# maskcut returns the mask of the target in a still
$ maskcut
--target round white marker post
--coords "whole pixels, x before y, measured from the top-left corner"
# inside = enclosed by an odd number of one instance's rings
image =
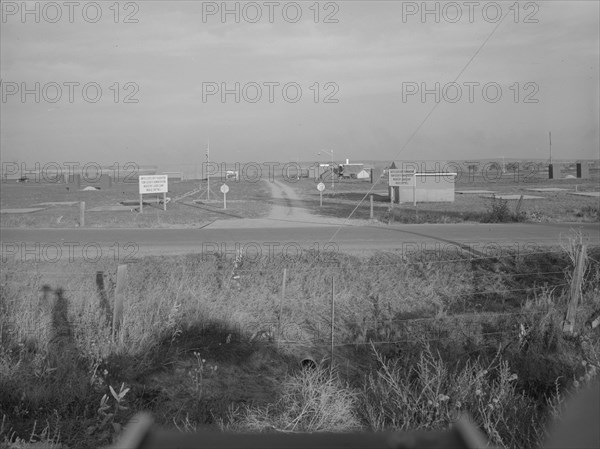
[[[229,188],[227,184],[223,184],[220,189],[224,196],[223,197],[224,204],[223,208],[226,209],[226,196],[229,190]]]
[[[322,207],[323,201],[323,191],[325,190],[325,186],[324,183],[320,182],[317,186],[317,189],[320,193],[320,207]]]

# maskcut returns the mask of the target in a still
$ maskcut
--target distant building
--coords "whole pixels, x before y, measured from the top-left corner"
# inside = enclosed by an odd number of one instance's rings
[[[345,164],[340,164],[339,168],[340,176],[347,179],[370,179],[371,175],[370,170],[365,167],[363,163],[350,163],[347,158]]]
[[[416,166],[410,171],[410,164],[404,164],[401,162],[392,162],[388,169],[400,169],[406,172],[410,172],[414,173],[405,185],[395,186],[389,186],[388,188],[391,201],[395,203],[426,202],[454,202],[456,173],[429,171],[419,171]]]
[[[357,173],[357,179],[371,179],[371,174],[372,168],[370,167],[363,167],[362,170]]]

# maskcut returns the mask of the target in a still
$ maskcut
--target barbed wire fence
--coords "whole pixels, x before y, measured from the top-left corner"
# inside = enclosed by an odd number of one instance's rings
[[[329,301],[331,308],[330,317],[324,315],[312,323],[307,322],[299,323],[286,318],[282,308],[286,300],[286,282],[290,273],[294,273],[295,267],[278,267],[243,268],[243,255],[238,253],[230,266],[225,264],[219,270],[228,281],[222,287],[243,291],[245,278],[274,272],[282,272],[279,300],[273,303],[273,320],[258,321],[250,326],[233,330],[239,338],[275,343],[279,347],[300,347],[317,346],[330,348],[329,356],[333,361],[336,349],[371,345],[384,346],[407,344],[418,340],[425,342],[445,340],[451,336],[465,340],[474,338],[483,343],[497,343],[504,338],[523,339],[523,323],[545,313],[538,310],[499,311],[472,310],[467,313],[439,314],[432,316],[407,318],[389,317],[375,319],[364,316],[360,320],[348,313],[343,304],[336,304],[336,274],[341,270],[347,270],[348,266],[329,265],[331,288],[329,295],[322,295],[324,301]],[[526,276],[532,276],[544,279],[543,284],[513,288],[504,288],[500,291],[484,288],[473,291],[463,291],[453,295],[446,292],[433,292],[447,301],[476,297],[482,301],[512,295],[530,298],[556,293],[569,300],[569,315],[565,319],[565,332],[573,333],[575,312],[582,290],[585,268],[577,260],[585,260],[586,245],[580,245],[571,272],[569,268],[558,270],[503,273],[510,280]],[[113,270],[97,270],[92,279],[83,283],[77,273],[60,273],[55,267],[49,268],[36,267],[36,272],[30,273],[28,288],[38,292],[52,283],[66,295],[90,298],[98,296],[108,319],[112,312],[113,338],[123,336],[117,331],[123,319],[123,303],[127,280],[123,274],[117,280],[117,267]],[[415,261],[405,260],[383,263],[357,263],[350,267],[356,269],[374,269],[386,267],[406,268],[411,266],[430,267],[439,263],[455,264],[498,259],[495,255],[486,256],[436,260]],[[526,256],[557,254],[555,251],[535,251]],[[304,268],[300,271],[322,270],[322,267]],[[5,276],[2,282],[5,286],[9,279]]]

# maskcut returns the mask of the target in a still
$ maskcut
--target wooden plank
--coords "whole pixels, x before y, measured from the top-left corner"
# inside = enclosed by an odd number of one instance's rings
[[[563,332],[573,334],[575,326],[577,308],[581,294],[586,255],[586,246],[582,245],[577,257],[570,289],[570,296],[568,308],[565,320],[563,324]]]
[[[122,323],[123,317],[124,292],[125,288],[127,273],[127,265],[123,264],[118,266],[117,273],[117,283],[115,291],[115,301],[113,311],[113,316],[112,335],[114,339],[117,332],[120,328]]]

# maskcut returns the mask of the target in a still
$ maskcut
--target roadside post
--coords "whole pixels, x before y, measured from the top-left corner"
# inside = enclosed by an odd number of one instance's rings
[[[82,201],[79,203],[80,209],[80,227],[84,227],[85,225],[85,203],[86,202]]]
[[[117,266],[117,282],[115,290],[115,295],[113,312],[112,333],[113,341],[117,341],[115,339],[123,321],[124,301],[124,295],[127,276],[127,264],[122,264]],[[123,335],[121,332],[121,339]]]
[[[317,186],[317,188],[320,193],[320,207],[322,207],[323,203],[323,191],[325,190],[325,186],[324,183],[320,182]]]
[[[224,196],[223,197],[223,209],[226,209],[226,196],[229,190],[229,188],[227,184],[223,184],[220,189]]]
[[[371,193],[370,198],[370,219],[373,220],[374,213],[373,212],[373,196]]]
[[[416,197],[417,181],[417,173],[415,168],[413,175],[413,206],[416,206],[417,202]]]

